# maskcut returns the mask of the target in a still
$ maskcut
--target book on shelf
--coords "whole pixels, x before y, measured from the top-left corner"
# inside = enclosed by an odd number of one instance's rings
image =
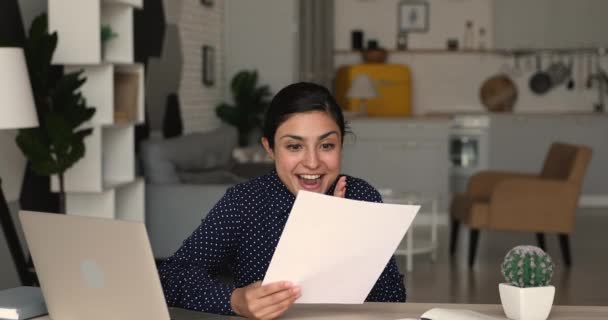
[[[5,319],[16,320],[27,319],[47,314],[47,311],[43,296],[40,288],[36,287],[22,286],[4,290],[0,290],[0,319]]]

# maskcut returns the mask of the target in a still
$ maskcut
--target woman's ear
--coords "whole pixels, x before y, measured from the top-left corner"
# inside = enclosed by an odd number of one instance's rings
[[[262,137],[261,140],[262,144],[264,148],[268,154],[270,158],[270,159],[274,160],[274,153],[271,147],[270,147],[268,139],[266,137]]]

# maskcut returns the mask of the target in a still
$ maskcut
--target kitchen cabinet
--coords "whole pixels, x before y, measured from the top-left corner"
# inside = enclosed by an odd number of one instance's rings
[[[490,120],[489,137],[489,169],[539,173],[550,145],[553,142],[562,142],[588,145],[592,150],[592,156],[583,185],[582,192],[583,196],[596,197],[604,197],[608,195],[608,115],[574,115],[492,115]]]
[[[361,118],[352,120],[349,124],[353,133],[345,137],[342,167],[344,173],[364,179],[378,189],[391,189],[395,191],[439,195],[443,200],[448,198],[449,165],[448,146],[450,120],[446,119],[424,119]]]
[[[608,27],[608,20],[604,17],[608,11],[608,1],[600,0],[536,0],[532,1],[526,0],[495,0],[493,9],[494,33],[494,44],[497,49],[533,48],[564,48],[587,47],[601,47],[608,46],[608,39],[605,35],[605,31]]]

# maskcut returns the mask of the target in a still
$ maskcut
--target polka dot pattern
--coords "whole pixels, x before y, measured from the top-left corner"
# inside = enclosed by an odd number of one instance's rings
[[[231,292],[237,287],[242,287],[264,278],[266,272],[294,202],[295,198],[274,172],[231,187],[177,252],[158,268],[167,303],[171,306],[206,312],[230,315],[235,314],[230,306]],[[403,277],[396,265],[394,257],[392,257],[365,301],[384,302],[404,302],[406,297]],[[380,194],[371,185],[360,179],[347,176],[347,185],[346,198],[374,202],[382,202]],[[230,285],[222,283],[217,277],[226,269],[230,270],[234,276],[234,283]],[[333,194],[335,185],[328,190],[327,194]]]

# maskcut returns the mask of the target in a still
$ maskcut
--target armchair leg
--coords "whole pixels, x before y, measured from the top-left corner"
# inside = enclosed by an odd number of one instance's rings
[[[450,245],[450,257],[453,257],[455,253],[458,238],[460,222],[452,217],[451,222]]]
[[[546,251],[545,241],[545,237],[543,233],[536,233],[536,237],[538,245],[543,251]]]
[[[477,229],[471,229],[470,233],[469,252],[469,267],[473,267],[475,260],[477,246],[478,242],[479,234],[479,230]]]
[[[571,256],[570,249],[569,238],[568,234],[559,234],[558,236],[562,253],[565,263],[566,266],[569,267],[571,266]]]

